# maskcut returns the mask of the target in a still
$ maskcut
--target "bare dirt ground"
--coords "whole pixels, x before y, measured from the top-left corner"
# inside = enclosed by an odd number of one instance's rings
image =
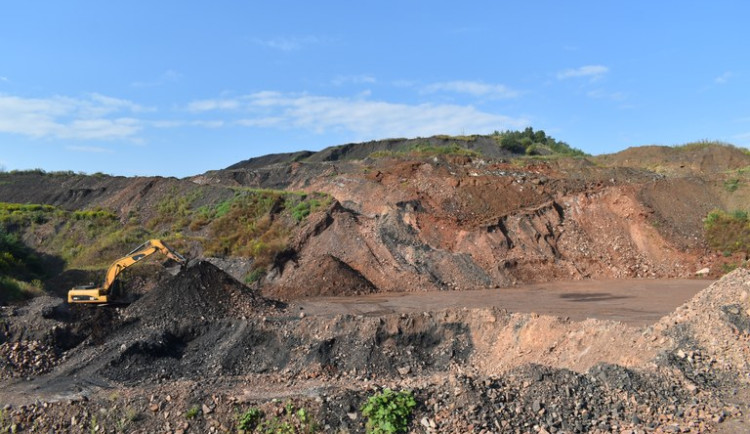
[[[635,326],[645,326],[653,324],[711,284],[713,280],[683,279],[627,279],[623,280],[599,281],[590,280],[521,285],[514,287],[489,290],[445,291],[384,293],[359,296],[337,297],[310,297],[290,303],[290,309],[302,311],[311,316],[340,315],[356,315],[375,316],[405,313],[434,312],[446,309],[460,309],[495,308],[520,313],[532,313],[568,318],[574,321],[582,321],[589,318],[616,321]]]
[[[365,421],[360,408],[367,398],[385,387],[411,390],[418,401],[408,430],[421,433],[603,433],[746,432],[750,410],[750,271],[741,269],[722,275],[737,265],[736,259],[709,250],[703,237],[703,219],[709,210],[746,208],[750,191],[744,181],[732,192],[724,183],[728,170],[747,168],[750,156],[735,149],[635,149],[604,158],[517,162],[460,156],[369,158],[377,143],[353,160],[336,157],[359,149],[355,146],[250,161],[189,179],[23,174],[2,176],[0,199],[7,202],[53,204],[69,210],[104,208],[116,211],[122,222],[153,223],[153,230],[171,232],[171,225],[154,220],[166,198],[184,199],[187,213],[215,207],[243,189],[270,188],[330,194],[330,205],[297,222],[288,247],[250,289],[242,283],[253,261],[249,258],[223,258],[216,263],[238,272],[235,278],[208,262],[197,261],[179,275],[158,280],[131,306],[107,309],[68,305],[56,296],[39,297],[27,304],[0,308],[0,432],[165,432],[172,433],[239,432],[238,417],[250,408],[262,409],[268,420],[292,421],[297,432],[309,432],[288,408],[305,408],[317,424],[317,432],[365,432]],[[31,225],[23,240],[43,252],[46,238],[60,229],[49,225]],[[205,230],[181,227],[191,257],[202,258]],[[686,279],[705,267],[714,281]]]
[[[251,407],[289,419],[286,405],[307,409],[318,423],[320,432],[364,432],[364,419],[359,410],[368,396],[385,387],[412,390],[419,403],[411,423],[411,432],[621,432],[707,432],[727,421],[740,428],[749,409],[741,397],[747,387],[750,332],[750,273],[740,269],[703,289],[710,281],[573,282],[488,291],[362,296],[354,303],[341,300],[324,305],[320,299],[298,300],[285,304],[266,300],[208,262],[197,262],[123,309],[71,308],[49,296],[38,299],[26,307],[2,309],[4,343],[0,345],[1,401],[4,405],[0,425],[21,432],[236,432],[238,416]],[[632,322],[606,319],[623,315]]]

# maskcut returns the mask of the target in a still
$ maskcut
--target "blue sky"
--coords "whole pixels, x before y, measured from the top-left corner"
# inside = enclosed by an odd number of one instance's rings
[[[633,146],[652,144],[670,145],[713,138],[746,147],[750,144],[750,58],[748,54],[750,3],[742,1],[527,1],[521,2],[367,1],[82,1],[4,2],[0,16],[0,170],[35,168],[130,175],[188,176],[223,167],[254,156],[392,137],[424,137],[436,134],[479,134],[531,126],[592,154],[615,152]]]

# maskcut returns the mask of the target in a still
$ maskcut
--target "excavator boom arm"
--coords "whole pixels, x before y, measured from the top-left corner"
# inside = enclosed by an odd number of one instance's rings
[[[95,303],[105,303],[109,301],[108,297],[110,289],[122,271],[154,253],[159,252],[178,263],[185,266],[187,259],[169,247],[160,240],[156,239],[146,241],[125,256],[117,260],[111,264],[106,273],[103,285],[98,288],[75,288],[68,293],[68,301],[72,303],[74,302]]]

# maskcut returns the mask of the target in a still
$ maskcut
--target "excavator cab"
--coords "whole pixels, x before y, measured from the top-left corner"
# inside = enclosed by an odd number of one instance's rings
[[[147,241],[133,250],[125,256],[113,262],[108,269],[105,276],[104,283],[99,287],[92,285],[78,286],[72,289],[68,293],[68,303],[82,303],[105,304],[117,301],[116,286],[118,276],[122,271],[154,253],[159,252],[163,254],[173,261],[177,263],[182,267],[187,263],[187,259],[169,247],[160,240],[153,239]]]

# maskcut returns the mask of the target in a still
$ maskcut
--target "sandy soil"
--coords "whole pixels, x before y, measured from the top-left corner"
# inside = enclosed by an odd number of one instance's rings
[[[452,308],[500,308],[512,312],[548,315],[579,321],[589,318],[618,321],[635,326],[643,326],[653,324],[711,284],[713,280],[681,279],[627,279],[605,281],[591,280],[522,285],[515,287],[490,290],[413,292],[409,293],[384,293],[359,296],[337,297],[317,297],[299,300],[291,304],[289,308],[304,311],[306,315],[319,316],[349,314],[371,316],[378,316],[397,313],[432,312]]]

